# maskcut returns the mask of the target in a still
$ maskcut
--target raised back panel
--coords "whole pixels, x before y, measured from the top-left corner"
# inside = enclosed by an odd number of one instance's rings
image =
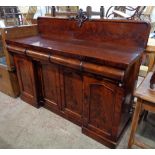
[[[38,25],[39,33],[43,36],[50,37],[58,39],[74,39],[85,40],[101,42],[105,42],[122,43],[126,45],[132,46],[145,47],[146,45],[150,29],[150,25],[148,23],[144,22],[133,21],[123,20],[89,20],[84,22],[81,27],[78,27],[77,21],[73,20],[56,18],[44,17],[39,17],[38,20]]]

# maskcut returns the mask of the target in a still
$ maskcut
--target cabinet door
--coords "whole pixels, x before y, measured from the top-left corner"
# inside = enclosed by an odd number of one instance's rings
[[[84,113],[83,126],[88,129],[97,133],[100,135],[105,135],[110,136],[112,132],[113,120],[114,115],[114,111],[116,95],[116,85],[113,84],[102,80],[102,81],[89,77],[85,76],[84,79],[84,99],[85,97],[84,104]]]
[[[32,105],[37,107],[38,106],[37,99],[36,86],[35,79],[34,66],[31,60],[30,60],[26,58],[21,56],[16,56],[15,54],[14,59],[17,70],[18,79],[20,87],[21,94],[21,98],[25,101],[31,104]]]
[[[42,85],[43,93],[44,106],[51,110],[56,110],[60,109],[60,89],[59,82],[60,84],[59,79],[59,67],[57,65],[50,63],[51,64],[47,63],[43,63],[41,64],[42,76],[42,83],[41,81]]]
[[[80,125],[81,125],[82,120],[81,117],[82,113],[83,99],[83,84],[82,77],[80,73],[75,71],[75,70],[64,68],[62,68],[61,71],[60,76],[61,82],[61,86],[62,104],[62,110],[68,118],[72,119],[72,121]]]

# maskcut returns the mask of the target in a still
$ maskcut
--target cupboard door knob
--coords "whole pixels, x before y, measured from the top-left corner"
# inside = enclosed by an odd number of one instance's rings
[[[121,83],[119,83],[118,86],[121,87],[124,85]]]

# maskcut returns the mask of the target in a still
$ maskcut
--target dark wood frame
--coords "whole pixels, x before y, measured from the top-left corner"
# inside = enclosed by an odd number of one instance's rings
[[[14,57],[14,61],[16,65],[21,92],[21,98],[25,101],[36,107],[43,106],[48,109],[81,126],[82,126],[82,132],[87,135],[112,148],[116,147],[125,128],[131,116],[130,110],[132,106],[133,96],[132,96],[136,83],[141,62],[142,54],[147,44],[147,40],[149,35],[150,27],[149,23],[123,20],[88,20],[83,23],[81,27],[78,28],[77,21],[73,20],[44,17],[38,19],[38,35],[30,37],[25,37],[18,39],[7,39],[7,47],[10,53]],[[116,27],[122,27],[120,28],[114,29]]]

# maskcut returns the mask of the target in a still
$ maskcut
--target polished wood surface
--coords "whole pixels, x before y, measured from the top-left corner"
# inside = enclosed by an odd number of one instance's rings
[[[53,54],[54,52],[69,56],[71,55],[81,57],[85,59],[90,61],[91,59],[95,61],[97,58],[98,62],[123,68],[127,67],[137,56],[139,54],[144,50],[142,50],[146,45],[147,41],[146,36],[149,32],[145,30],[150,27],[145,23],[137,22],[131,23],[133,22],[121,21],[117,20],[115,23],[110,20],[97,20],[93,22],[95,20],[86,21],[84,25],[80,29],[77,25],[76,21],[72,20],[62,19],[54,19],[46,17],[47,18],[38,18],[38,30],[41,36],[37,36],[30,38],[25,38],[21,39],[13,40],[14,45],[19,45],[21,42],[26,48],[30,47],[37,50],[39,49],[37,47],[41,48],[45,48]],[[117,26],[121,26],[121,29],[117,29],[117,34],[115,31]],[[141,28],[137,30],[137,26],[141,25]],[[115,59],[112,60],[112,55],[115,55]],[[64,21],[66,23],[63,27],[60,25],[64,25]],[[131,30],[130,26],[131,24],[133,28]],[[53,20],[55,24],[52,24]],[[104,30],[106,26],[106,31]],[[130,33],[128,32],[130,28]],[[125,25],[129,24],[129,26]],[[49,48],[52,47],[52,49]]]
[[[123,43],[126,45],[133,43],[133,45],[138,45],[143,47],[146,46],[147,42],[146,35],[148,35],[150,26],[147,23],[134,21],[134,25],[132,21],[120,20],[115,20],[115,22],[112,20],[89,20],[87,21],[79,28],[77,24],[77,21],[73,20],[62,19],[58,18],[59,19],[53,19],[48,17],[40,18],[42,17],[38,18],[38,28],[39,32],[42,36],[46,36],[49,38],[51,36],[60,39],[60,38],[64,39],[64,37],[70,39],[74,39],[91,41],[102,42],[112,42]],[[117,29],[117,33],[116,30],[117,26],[120,26],[120,29]],[[140,25],[140,29],[136,29],[139,27]],[[129,31],[131,32],[129,34],[128,30]],[[54,25],[53,23],[54,20]],[[64,24],[65,21],[65,26]]]
[[[60,79],[62,99],[62,111],[64,111],[68,117],[71,117],[75,119],[78,123],[78,124],[82,124],[82,120],[83,104],[83,78],[81,73],[77,71],[76,73],[74,70],[68,68],[64,68],[62,67],[60,71]]]
[[[17,75],[18,73],[18,77],[20,88],[21,94],[21,98],[27,101],[33,105],[37,107],[39,105],[35,104],[37,103],[36,88],[35,81],[34,76],[35,78],[34,71],[34,66],[30,60],[28,59],[23,58],[25,57],[16,56],[18,57],[14,57],[15,64],[16,66],[17,71],[18,69]],[[30,76],[27,76],[28,75]]]
[[[81,126],[82,126],[82,132],[87,135],[112,148],[116,147],[119,141],[121,135],[130,118],[130,110],[132,106],[133,94],[137,79],[143,51],[146,46],[150,28],[149,24],[143,22],[112,20],[86,20],[80,28],[76,21],[67,19],[58,19],[54,18],[40,17],[38,20],[38,35],[20,38],[7,39],[7,47],[11,55],[13,55],[17,70],[21,91],[21,98],[32,105],[37,106],[42,106]]]
[[[30,48],[36,50],[40,50],[41,48],[46,49],[52,54],[58,54],[66,56],[70,55],[70,56],[88,60],[93,61],[98,60],[99,63],[104,64],[106,63],[110,66],[116,66],[120,68],[125,68],[133,61],[134,61],[138,54],[139,56],[143,50],[142,48],[132,46],[127,48],[125,47],[127,46],[118,46],[116,45],[118,44],[109,42],[105,43],[106,42],[101,43],[89,41],[81,40],[60,39],[59,40],[54,38],[51,40],[47,40],[49,39],[39,36],[33,36],[35,37],[22,38],[14,40],[13,40],[13,44],[16,46],[21,46],[18,44],[22,44],[25,48]],[[115,55],[115,59],[112,59],[112,55]],[[12,43],[11,39],[9,42]],[[52,49],[49,48],[53,47],[52,48]]]

